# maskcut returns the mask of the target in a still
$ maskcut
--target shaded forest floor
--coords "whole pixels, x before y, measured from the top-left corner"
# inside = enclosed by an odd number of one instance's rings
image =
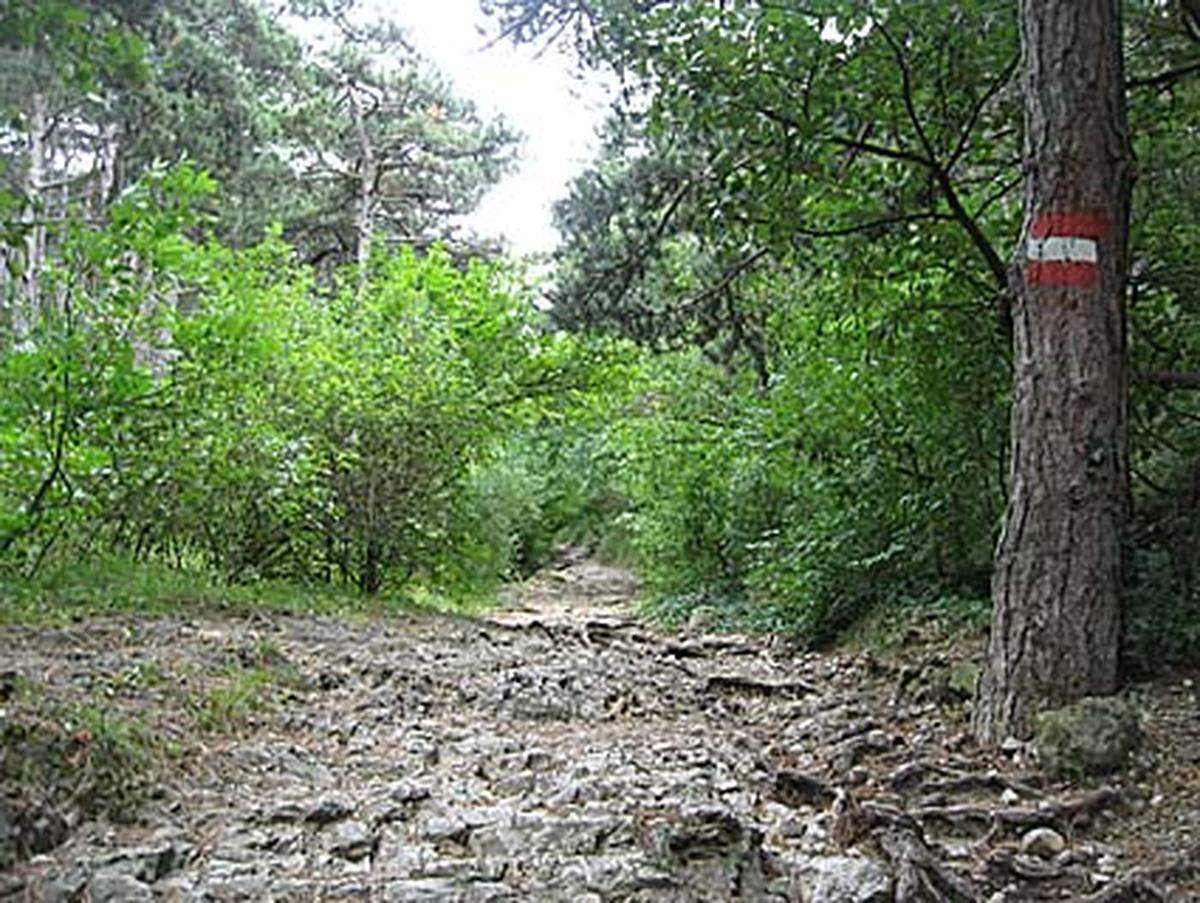
[[[1132,771],[1104,782],[1060,784],[1041,778],[1021,744],[995,753],[977,749],[969,738],[966,694],[955,679],[955,664],[978,652],[978,641],[956,638],[935,621],[914,625],[895,653],[801,654],[779,639],[658,633],[633,616],[631,576],[586,560],[566,560],[511,593],[504,608],[478,619],[415,614],[360,621],[294,616],[105,617],[61,628],[6,627],[0,630],[0,734],[3,738],[0,833],[22,856],[0,873],[0,899],[69,900],[817,900],[1176,900],[1200,897],[1200,709],[1193,680],[1182,674],[1129,688],[1144,715],[1145,747]]]

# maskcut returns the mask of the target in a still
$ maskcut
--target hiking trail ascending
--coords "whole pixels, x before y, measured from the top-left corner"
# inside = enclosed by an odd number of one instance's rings
[[[630,574],[575,556],[510,592],[505,608],[481,619],[415,615],[369,622],[306,618],[100,619],[65,630],[5,628],[0,639],[30,691],[63,700],[104,691],[113,711],[140,714],[175,752],[164,795],[144,808],[145,824],[68,823],[65,843],[0,875],[0,891],[18,899],[167,900],[803,900],[807,901],[1129,899],[1134,887],[1179,888],[1194,860],[1168,857],[1200,842],[1194,820],[1135,848],[1158,872],[1139,872],[1128,835],[1154,814],[1135,788],[1054,787],[1023,766],[1023,748],[993,754],[974,749],[966,733],[965,701],[940,677],[949,665],[947,648],[915,645],[888,662],[870,655],[803,655],[770,638],[662,634],[636,620]],[[234,673],[274,674],[269,703],[242,711],[233,732],[200,726]],[[1198,803],[1194,795],[1159,802],[1158,828]],[[1157,698],[1165,719],[1189,701],[1163,688]]]

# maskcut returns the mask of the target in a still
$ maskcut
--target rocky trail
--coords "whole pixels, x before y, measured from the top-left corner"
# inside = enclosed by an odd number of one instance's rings
[[[32,730],[12,727],[27,709],[102,703],[107,718],[144,724],[164,764],[132,819],[80,818],[64,800],[13,785],[0,800],[0,838],[21,849],[20,861],[0,873],[0,898],[19,900],[620,900],[971,901],[1200,899],[1200,713],[1192,684],[1179,675],[1127,691],[1143,713],[1146,741],[1133,770],[1101,782],[1055,783],[1040,775],[1021,743],[997,752],[979,750],[969,740],[967,698],[953,672],[963,648],[918,629],[895,655],[800,653],[778,639],[656,632],[634,617],[630,575],[586,560],[569,558],[512,593],[505,607],[478,619],[414,614],[370,622],[279,616],[91,620],[65,629],[3,627],[0,727],[5,727],[6,776],[31,773]],[[41,751],[65,757],[80,772],[102,769],[104,723],[93,722]]]

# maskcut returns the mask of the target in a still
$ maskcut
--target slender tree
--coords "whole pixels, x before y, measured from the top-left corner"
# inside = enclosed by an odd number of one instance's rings
[[[1118,0],[1022,0],[1021,11],[1025,121],[1024,226],[1012,275],[1014,302],[1014,392],[1011,420],[1010,493],[1003,531],[997,547],[993,583],[994,614],[988,661],[975,714],[975,732],[985,743],[1025,733],[1039,708],[1115,690],[1120,619],[1121,539],[1127,496],[1125,326],[1125,293],[1131,158],[1126,120]]]

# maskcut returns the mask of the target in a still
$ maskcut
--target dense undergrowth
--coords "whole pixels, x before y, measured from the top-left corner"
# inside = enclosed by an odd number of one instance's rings
[[[277,238],[240,252],[191,235],[194,202],[213,190],[204,177],[184,166],[151,181],[117,205],[105,229],[71,229],[44,281],[63,297],[22,341],[9,344],[0,360],[1,560],[9,573],[32,577],[49,567],[111,555],[205,573],[229,585],[278,580],[354,589],[364,594],[467,591],[485,588],[510,571],[521,551],[512,544],[523,504],[540,497],[535,486],[511,485],[505,490],[513,524],[497,528],[489,470],[507,438],[566,415],[608,375],[589,342],[542,330],[514,272],[480,262],[461,269],[444,253],[381,257],[369,268],[321,285]]]
[[[357,51],[321,61],[251,4],[226,35],[188,24],[210,62],[296,75],[269,97],[253,81],[201,86],[212,106],[192,109],[175,76],[197,64],[158,29],[79,15],[71,4],[17,4],[2,17],[5,53],[57,66],[26,71],[2,98],[16,137],[28,136],[30,86],[51,69],[77,141],[99,133],[114,109],[160,119],[176,104],[172,139],[213,137],[190,126],[232,101],[253,126],[168,167],[145,146],[129,147],[120,190],[101,191],[104,171],[85,173],[43,224],[31,214],[49,202],[26,183],[34,148],[15,142],[0,185],[0,615],[9,621],[60,620],[107,612],[169,613],[213,607],[336,614],[485,605],[497,587],[546,565],[564,542],[638,570],[650,615],[670,624],[701,616],[721,628],[782,631],[811,646],[834,641],[871,613],[944,608],[986,611],[993,549],[1004,509],[1008,446],[1009,336],[973,241],[949,221],[921,171],[815,143],[801,184],[779,189],[776,176],[796,174],[787,137],[686,86],[696,72],[662,43],[664,81],[647,98],[655,115],[608,123],[603,153],[557,210],[564,239],[549,288],[491,247],[449,247],[430,238],[499,175],[511,138],[445,97],[405,126],[427,144],[420,174],[440,190],[390,219],[355,218],[353,173],[337,184],[336,223],[305,208],[320,192],[296,165],[312,147],[353,161],[396,137],[384,103],[371,140],[330,97],[351,69],[383,97],[402,86]],[[1200,652],[1199,395],[1135,380],[1130,401],[1131,527],[1127,540],[1126,658],[1139,668]],[[1176,370],[1198,356],[1194,132],[1198,96],[1194,85],[1135,95],[1131,110],[1143,163],[1132,230],[1137,269],[1128,318],[1131,373]],[[923,78],[952,111],[971,110],[977,85],[1007,71],[1017,35],[1008,9],[964,31],[955,12],[929,6],[912,24]],[[827,85],[819,103],[876,121],[897,88],[866,41],[855,93]],[[994,248],[1008,248],[1020,227],[1015,195],[969,179],[959,189]],[[1008,183],[993,141],[1015,141],[1013,97],[1000,90],[970,143],[973,165]],[[796,17],[794,41],[767,27],[763,48],[825,61],[831,42]],[[741,67],[742,37],[704,27],[715,64]],[[256,154],[278,150],[279,198],[262,198]],[[732,167],[730,141],[770,149],[756,170]],[[942,60],[938,35],[970,33],[978,52]],[[327,117],[320,136],[277,114],[284,108]],[[221,48],[242,27],[273,39]],[[770,73],[748,72],[742,88],[758,84],[775,103]],[[90,55],[119,50],[111,70],[84,65]],[[265,60],[225,58],[248,47],[270,51]],[[698,11],[678,8],[679,27],[699,27]],[[337,253],[322,251],[313,230],[338,238]],[[445,89],[414,73],[406,90]],[[495,138],[464,154],[467,136]],[[818,226],[798,242],[797,222]],[[1161,9],[1137,7],[1151,25]]]
[[[655,354],[622,342],[560,332],[538,314],[516,268],[403,252],[322,281],[277,237],[238,251],[204,237],[197,202],[216,188],[187,166],[155,174],[115,207],[105,228],[72,227],[45,279],[64,301],[0,358],[1,611],[7,620],[60,619],[110,611],[166,612],[208,607],[341,613],[485,604],[495,587],[545,565],[565,542],[639,570],[652,617],[678,624],[704,608],[722,628],[783,631],[814,645],[834,640],[872,610],[986,600],[992,543],[1003,504],[1005,368],[969,350],[995,340],[991,325],[963,311],[931,315],[905,299],[939,289],[913,274],[911,284],[863,283],[859,277],[775,284],[776,308],[766,322],[773,376],[764,384],[750,368],[723,365],[692,349]],[[1135,663],[1192,654],[1200,640],[1186,496],[1141,510],[1143,533],[1132,539],[1127,655]],[[1179,455],[1160,447],[1136,460],[1168,486],[1180,479]]]

